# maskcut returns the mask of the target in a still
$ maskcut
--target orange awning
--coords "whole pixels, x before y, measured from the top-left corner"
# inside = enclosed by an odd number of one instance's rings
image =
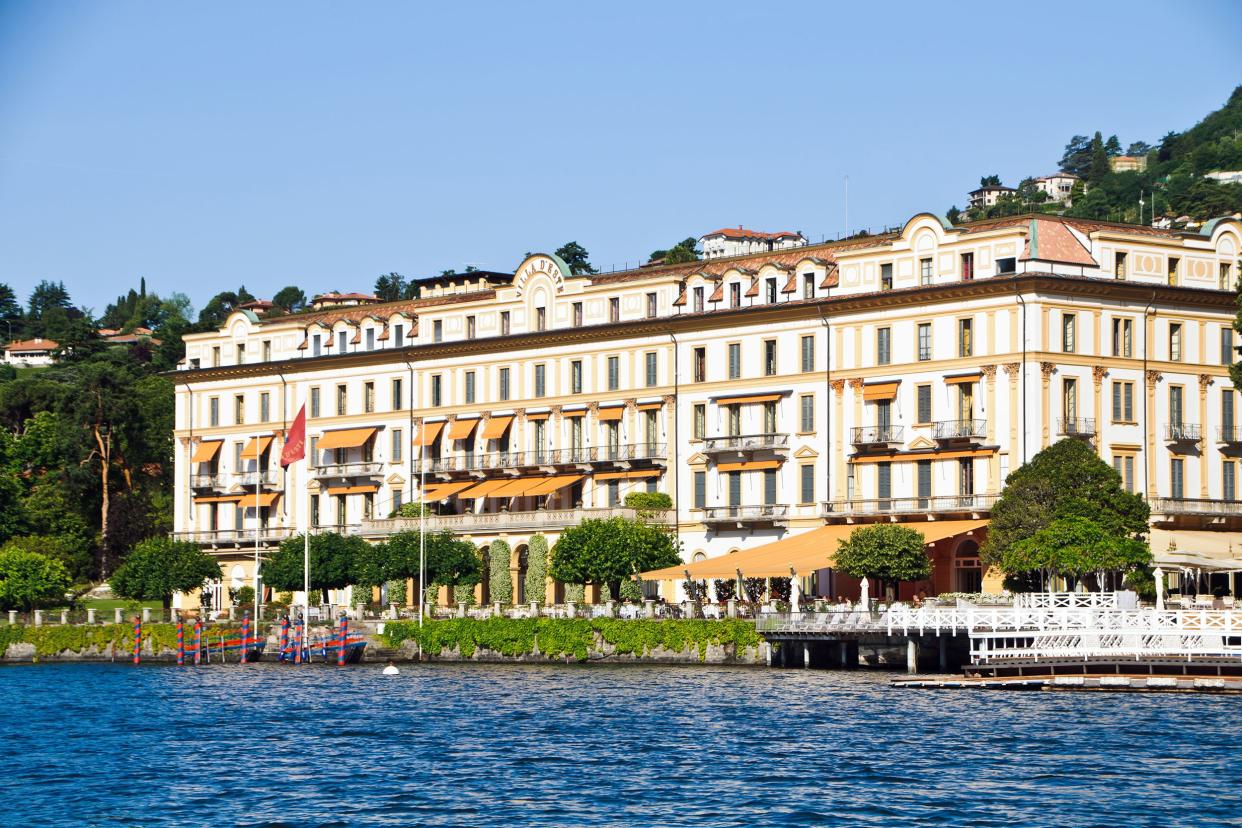
[[[243,508],[270,507],[281,494],[277,492],[275,493],[267,493],[251,494],[239,497],[239,505]]]
[[[461,440],[469,438],[481,420],[474,418],[470,419],[459,419],[450,424],[448,434],[448,439],[453,440]]]
[[[194,498],[194,503],[209,503],[236,502],[242,499],[242,495],[224,495],[222,496],[214,496],[198,497]]]
[[[657,410],[662,409],[664,404],[661,401],[656,403],[645,403],[637,405],[637,410],[642,411]]]
[[[486,440],[491,439],[498,439],[502,438],[510,426],[513,420],[513,416],[494,416],[489,418],[481,434],[482,439]]]
[[[421,499],[425,502],[436,502],[441,501],[468,488],[475,485],[476,481],[445,483],[428,486]]]
[[[762,470],[779,468],[781,461],[777,460],[768,460],[764,461],[758,461],[740,462],[717,464],[717,470],[721,472]]]
[[[847,539],[858,525],[839,524],[820,527],[770,543],[705,560],[641,573],[640,577],[645,580],[684,580],[687,570],[693,579],[716,578],[736,578],[738,570],[745,577],[769,577],[790,576],[792,571],[802,575],[831,566],[840,541]],[[929,521],[906,521],[900,524],[921,532],[927,545],[947,538],[978,531],[988,523],[982,520]]]
[[[619,406],[617,407],[602,408],[598,411],[597,420],[603,422],[621,420],[624,412],[624,407]]]
[[[488,480],[480,482],[468,489],[463,491],[458,494],[458,498],[477,498],[489,496],[498,489],[507,485],[514,481],[512,479],[496,480]]]
[[[982,377],[982,373],[971,373],[962,375],[946,377],[944,379],[945,384],[955,384],[974,383],[980,381]]]
[[[759,403],[779,401],[783,396],[777,392],[777,394],[765,394],[719,398],[715,401],[717,405],[727,405]]]
[[[204,441],[198,445],[191,459],[191,463],[200,463],[211,462],[219,451],[224,441]]]
[[[265,437],[251,438],[245,446],[241,455],[241,459],[246,460],[258,460],[269,447],[274,438],[267,436]]]
[[[423,423],[420,428],[418,436],[414,440],[413,444],[417,446],[428,446],[434,443],[446,423],[442,421],[437,422]]]
[[[319,440],[317,444],[317,450],[343,449],[354,448],[364,445],[375,433],[378,429],[371,427],[369,428],[347,429],[326,432]]]
[[[863,397],[864,401],[888,400],[895,399],[900,382],[896,382],[876,383],[863,386]]]
[[[535,486],[524,492],[525,495],[542,495],[549,494],[571,485],[583,479],[583,475],[567,475],[543,479]]]
[[[594,480],[637,479],[655,477],[662,475],[662,471],[657,469],[632,471],[598,473],[594,475]]]
[[[327,494],[335,496],[368,493],[374,493],[379,490],[379,486],[375,483],[370,485],[362,485],[339,487],[328,487]]]
[[[573,418],[584,417],[587,412],[585,409],[577,409],[575,410],[567,410],[562,412],[562,418]]]
[[[530,413],[525,416],[528,421],[539,421],[548,420],[550,416],[550,412],[537,412],[535,413]]]

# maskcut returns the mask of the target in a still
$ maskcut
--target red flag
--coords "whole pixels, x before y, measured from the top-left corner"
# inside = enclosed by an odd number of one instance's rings
[[[281,453],[281,466],[286,467],[305,458],[306,427],[305,420],[305,403],[299,411],[288,434]]]

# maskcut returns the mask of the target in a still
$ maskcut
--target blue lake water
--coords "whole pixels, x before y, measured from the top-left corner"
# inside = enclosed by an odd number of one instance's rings
[[[5,825],[973,825],[1242,825],[1242,698],[1218,696],[898,690],[887,686],[891,674],[697,668],[404,665],[400,677],[383,678],[377,666],[338,668],[266,664],[205,667],[51,664],[0,668],[0,740],[6,761],[0,781]]]

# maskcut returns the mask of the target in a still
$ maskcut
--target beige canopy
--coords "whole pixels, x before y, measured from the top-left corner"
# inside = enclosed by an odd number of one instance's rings
[[[1242,533],[1226,531],[1178,530],[1152,529],[1150,537],[1150,545],[1155,565],[1165,568],[1215,569],[1225,571],[1242,570]]]

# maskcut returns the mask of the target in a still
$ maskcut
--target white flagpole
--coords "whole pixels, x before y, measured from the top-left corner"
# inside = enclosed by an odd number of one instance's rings
[[[311,459],[305,448],[306,443],[304,435],[304,455],[306,462],[304,469],[305,512],[304,541],[304,606],[303,619],[304,625],[309,625],[309,568],[310,564],[309,545],[309,538],[311,531],[311,493],[309,487],[309,483],[311,472]]]
[[[255,497],[254,572],[253,582],[254,600],[254,619],[256,634],[259,626],[259,593],[260,537],[261,514],[260,497],[260,486],[262,474],[261,467],[261,454],[259,450],[259,442],[260,438],[258,434],[253,437],[255,449]]]
[[[420,461],[420,490],[419,494],[420,514],[420,548],[419,607],[419,627],[423,627],[423,617],[425,615],[426,577],[425,544],[426,512],[426,504],[424,498],[426,489],[425,484],[426,463],[427,463],[425,442],[423,434],[427,424],[424,419],[419,430],[420,449],[419,453]]]

